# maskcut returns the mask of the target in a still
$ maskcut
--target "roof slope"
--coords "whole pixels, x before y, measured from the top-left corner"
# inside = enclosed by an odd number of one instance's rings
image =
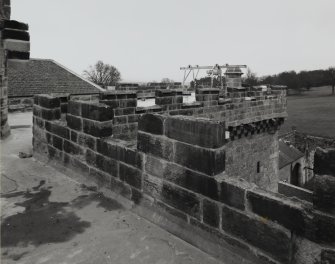
[[[280,169],[304,156],[304,154],[297,149],[291,145],[287,145],[286,143],[281,140],[279,140],[279,169]]]
[[[31,96],[35,94],[56,93],[85,94],[99,93],[102,89],[95,84],[87,80],[56,62],[52,60],[44,59],[30,59],[24,67],[20,66],[16,67],[15,64],[9,65],[8,70],[8,96],[12,97]]]

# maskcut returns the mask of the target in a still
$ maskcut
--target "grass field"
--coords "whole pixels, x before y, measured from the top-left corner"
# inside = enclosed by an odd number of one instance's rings
[[[335,138],[335,96],[331,96],[331,89],[330,85],[325,87],[317,87],[305,92],[300,95],[288,96],[288,117],[284,124],[280,130],[280,134],[282,134],[291,131],[293,125],[296,127],[298,131],[304,132],[310,134]]]

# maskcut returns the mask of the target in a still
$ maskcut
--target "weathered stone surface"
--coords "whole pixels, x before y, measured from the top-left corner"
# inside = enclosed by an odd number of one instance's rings
[[[167,160],[172,160],[173,156],[173,143],[169,140],[168,139],[161,136],[157,136],[139,131],[138,133],[137,144],[138,149],[143,152],[146,153],[163,158]]]
[[[143,197],[142,192],[136,189],[137,188],[132,188],[131,200],[136,204],[140,204],[141,201]]]
[[[89,170],[89,174],[90,178],[93,178],[98,185],[101,186],[109,186],[111,181],[111,177],[110,175],[99,170],[94,168],[90,168]]]
[[[82,131],[82,118],[80,118],[80,117],[69,114],[67,114],[66,117],[67,124],[70,128],[78,131]]]
[[[24,23],[14,20],[4,20],[4,28],[10,29],[14,29],[27,31],[29,28],[28,24]],[[7,3],[8,5],[10,4],[8,3]]]
[[[246,192],[245,188],[241,187],[236,184],[231,184],[227,182],[221,182],[220,187],[221,185],[221,189],[219,201],[220,201],[230,206],[243,210],[245,209],[245,192]]]
[[[206,199],[204,199],[203,202],[203,219],[204,223],[205,223],[218,229],[220,220],[219,208],[217,204],[216,203]]]
[[[218,186],[216,181],[214,178],[206,176],[196,172],[177,165],[173,163],[167,163],[165,168],[161,167],[161,172],[164,179],[176,184],[187,189],[203,195],[218,201]]]
[[[322,149],[318,147],[315,152],[314,159],[314,174],[327,175],[325,174],[335,176],[335,148],[326,149]]]
[[[82,117],[93,120],[100,121],[107,121],[113,119],[114,113],[112,108],[104,104],[94,103],[82,103],[81,108],[81,113]]]
[[[77,141],[80,146],[89,148],[93,150],[96,150],[97,140],[95,137],[82,133],[78,133],[78,137]]]
[[[202,147],[211,148],[218,148],[223,146],[226,142],[225,135],[225,124],[223,123],[215,122],[204,119],[198,119],[187,117],[179,117],[175,118],[171,117],[166,120],[166,125],[165,125],[167,137],[183,142],[197,145]]]
[[[81,116],[81,104],[82,106],[81,102],[77,101],[70,100],[68,103],[68,113],[72,115],[79,116]]]
[[[83,155],[84,153],[83,149],[78,145],[70,141],[66,140],[64,140],[64,151],[70,154],[77,155]]]
[[[86,133],[96,137],[107,137],[112,135],[113,130],[111,121],[100,122],[91,120],[84,119],[83,122],[83,129],[84,133]]]
[[[40,115],[37,116],[39,116],[43,118],[43,119],[50,120],[60,119],[61,115],[60,108],[56,109],[50,109],[40,108]]]
[[[52,145],[56,148],[62,151],[63,149],[63,139],[57,136],[52,136]]]
[[[161,191],[160,200],[165,203],[190,215],[199,219],[200,217],[200,203],[198,197],[194,194],[165,182],[164,181]]]
[[[39,96],[38,102],[39,100],[39,105],[42,107],[51,109],[55,108],[60,107],[60,99],[58,98],[53,97],[49,95],[39,95],[38,98]]]
[[[146,114],[142,116],[141,116],[139,120],[138,127],[139,130],[142,131],[152,134],[161,135],[165,134],[164,133],[164,123],[166,118],[160,115]]]
[[[245,214],[229,208],[223,205],[222,210],[222,229],[225,231],[245,240],[254,246],[259,248],[271,254],[275,258],[285,263],[288,263],[290,256],[290,237],[289,233],[277,228],[265,219],[254,218]]]
[[[305,233],[306,227],[308,221],[308,217],[305,213],[300,203],[296,203],[284,197],[277,197],[273,195],[269,195],[258,193],[255,191],[247,191],[247,198],[253,212],[267,219],[274,221],[296,233],[302,235]]]
[[[97,154],[96,157],[96,162],[97,168],[115,177],[119,176],[118,175],[119,166],[118,162],[110,158],[108,158],[102,155]]]
[[[140,189],[142,188],[142,172],[139,170],[131,166],[129,166],[121,162],[119,164],[119,176],[121,180],[126,182],[132,186],[137,188]]]
[[[315,175],[314,178],[313,204],[316,209],[335,214],[335,178],[334,176],[326,175]]]
[[[306,237],[311,240],[318,243],[326,243],[330,244],[335,245],[335,215],[332,215],[318,211],[313,212],[313,219],[309,226],[306,229],[306,233],[307,231]]]
[[[12,39],[28,41],[30,40],[30,36],[28,32],[26,31],[11,29],[4,29],[2,33],[2,38],[5,39]]]
[[[225,168],[225,149],[214,150],[206,148],[202,148],[179,142],[175,142],[175,149],[174,162],[184,166],[191,169],[204,173],[211,176],[221,173]]]
[[[321,256],[321,264],[330,264],[335,263],[335,250],[327,249],[326,249],[322,251]]]
[[[63,124],[52,122],[46,122],[45,125],[46,130],[56,135],[65,139],[70,139],[70,131],[68,127]]]

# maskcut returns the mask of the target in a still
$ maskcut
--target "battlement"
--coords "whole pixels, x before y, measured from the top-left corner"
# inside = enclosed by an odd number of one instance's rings
[[[132,140],[136,139],[138,124],[138,118],[145,113],[156,113],[172,115],[197,116],[219,121],[224,121],[232,139],[239,138],[243,135],[258,133],[272,129],[276,129],[283,121],[286,116],[286,92],[285,87],[272,87],[271,90],[265,92],[252,89],[241,91],[229,90],[225,99],[220,94],[220,90],[207,88],[196,90],[196,101],[189,103],[183,103],[183,91],[179,89],[175,90],[164,89],[155,91],[155,105],[150,107],[137,107],[137,95],[135,91],[112,91],[101,93],[98,99],[87,101],[71,99],[69,94],[66,100],[63,95],[54,95],[53,101],[62,101],[62,114],[68,114],[68,119],[75,120],[79,116],[83,118],[89,119],[85,112],[80,112],[81,104],[86,109],[87,104],[90,108],[105,112],[101,115],[107,115],[109,123],[113,128],[113,132],[103,135]],[[56,119],[60,118],[60,115],[53,117]],[[91,120],[100,121],[95,119],[91,116]],[[35,105],[39,105],[36,100]]]
[[[275,176],[276,157],[278,141],[275,123],[267,121],[273,130],[254,130],[254,134],[240,134],[235,138],[227,137],[227,133],[236,120],[226,119],[227,106],[237,104],[230,111],[240,111],[249,107],[260,107],[249,116],[251,123],[239,122],[236,127],[272,119],[281,121],[285,112],[277,113],[276,108],[285,91],[281,89],[279,95],[265,93],[255,94],[256,101],[245,100],[245,92],[232,92],[229,98],[222,98],[217,90],[198,90],[196,105],[186,109],[179,91],[158,91],[156,97],[157,103],[156,108],[141,109],[136,106],[136,96],[133,92],[121,93],[113,92],[101,94],[99,99],[94,101],[77,101],[65,96],[61,97],[46,95],[35,96],[33,139],[34,153],[35,157],[60,164],[94,181],[100,186],[118,193],[132,201],[136,212],[210,253],[217,255],[225,247],[224,252],[238,252],[244,256],[234,255],[237,262],[242,262],[244,257],[257,263],[311,263],[316,260],[325,261],[335,255],[331,248],[335,242],[335,219],[331,211],[319,210],[320,205],[289,198],[273,192],[264,179],[276,180]],[[124,140],[118,136],[121,118],[128,120],[121,125],[128,126],[132,123],[136,123],[136,133]],[[314,194],[315,203],[321,201],[317,197],[324,194]],[[216,245],[216,250],[212,251],[206,244]],[[250,106],[252,102],[262,102],[263,105]],[[129,122],[136,115],[136,122]],[[156,214],[164,216],[163,221]],[[258,168],[257,159],[262,163]],[[176,225],[166,224],[166,220]],[[214,120],[208,117],[215,114]],[[264,98],[271,95],[276,98]],[[314,252],[308,252],[312,246]],[[67,104],[66,112],[63,105]],[[186,110],[188,114],[181,115]]]

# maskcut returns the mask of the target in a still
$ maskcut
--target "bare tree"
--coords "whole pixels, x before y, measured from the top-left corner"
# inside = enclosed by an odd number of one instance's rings
[[[334,95],[335,93],[335,67],[329,67],[327,71],[328,75],[332,88],[332,95]]]
[[[112,86],[117,85],[115,84],[121,80],[121,75],[117,68],[113,66],[108,64],[104,64],[102,61],[98,61],[94,66],[90,66],[89,69],[84,71],[84,76],[89,80],[103,87]]]
[[[161,83],[174,83],[174,81],[168,78],[163,78],[161,81]]]
[[[249,85],[254,86],[252,85],[257,85],[259,81],[257,76],[256,73],[252,72],[253,71],[249,68],[247,68],[246,77],[244,78],[244,82]]]

